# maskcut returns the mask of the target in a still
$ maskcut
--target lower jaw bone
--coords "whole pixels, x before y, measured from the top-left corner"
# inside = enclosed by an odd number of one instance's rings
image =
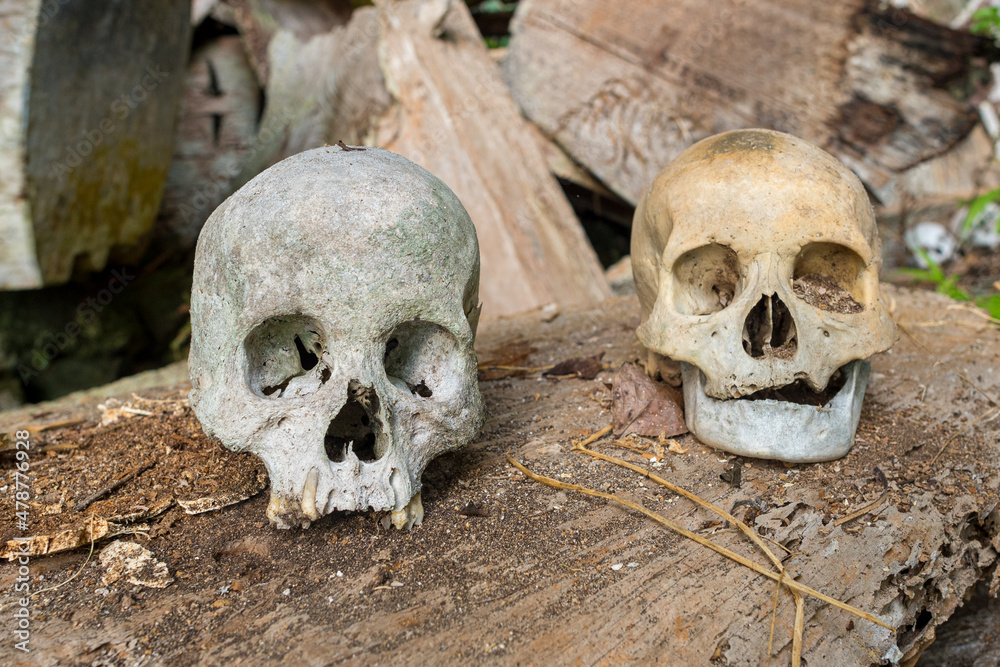
[[[844,456],[850,449],[860,417],[862,403],[870,371],[870,363],[861,360],[851,362],[840,368],[846,379],[843,387],[825,406],[817,407],[770,399],[756,400],[735,399],[721,400],[710,397],[704,391],[706,378],[696,366],[682,362],[683,387],[687,427],[702,443],[742,456],[773,459],[796,463],[829,461]]]

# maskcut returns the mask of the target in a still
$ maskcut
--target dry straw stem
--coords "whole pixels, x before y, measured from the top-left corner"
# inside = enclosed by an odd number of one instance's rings
[[[783,578],[780,573],[768,569],[726,548],[716,544],[686,529],[672,521],[638,504],[615,495],[601,492],[574,484],[569,484],[535,474],[507,454],[508,462],[530,479],[550,487],[562,490],[572,490],[587,495],[612,501],[638,511],[671,530],[736,562],[758,573],[775,581],[779,581]],[[796,581],[789,579],[782,582],[784,585],[799,592],[834,606],[891,631],[896,630],[877,617],[833,598]]]
[[[596,433],[586,440],[574,446],[573,449],[602,460],[627,468],[713,512],[735,526],[760,548],[782,575],[777,590],[780,590],[781,584],[784,580],[785,568],[782,562],[768,547],[757,532],[722,508],[638,466],[618,458],[609,456],[585,447],[600,438],[605,429]],[[790,591],[794,599],[796,608],[796,630],[793,635],[793,667],[797,667],[800,663],[802,643],[802,629],[804,625],[804,601],[798,591],[789,585]],[[784,546],[775,542],[780,547],[788,551]],[[775,601],[775,614],[777,610],[777,600]],[[798,622],[801,615],[802,623]],[[770,656],[770,643],[768,655]]]
[[[544,372],[550,370],[556,366],[552,365],[534,367],[507,365],[497,365],[487,364],[478,366],[477,370],[497,370],[515,372],[522,372],[531,374]]]
[[[585,441],[573,447],[574,450],[584,453],[598,459],[606,461],[634,471],[646,478],[680,495],[713,512],[736,526],[765,553],[775,566],[780,570],[784,569],[782,562],[767,546],[757,532],[722,508],[632,463],[588,449],[584,446],[589,443]]]
[[[793,667],[800,667],[801,663],[802,641],[804,626],[804,602],[802,597],[797,591],[791,591],[795,597],[795,605],[796,611],[793,632],[793,643],[791,663]],[[776,624],[780,591],[784,581],[785,569],[782,569],[775,590],[768,648],[768,666],[770,664],[773,653],[773,641]]]
[[[995,324],[1000,324],[1000,319],[994,318],[987,312],[979,308],[979,307],[966,304],[954,304],[947,307],[948,310],[962,310]]]
[[[784,578],[785,571],[782,569],[780,572],[780,577],[775,588],[773,603],[768,649],[767,653],[768,657],[767,664],[770,665],[771,659],[773,652],[773,641],[777,618],[778,607],[780,592]]]
[[[94,536],[94,529],[93,525],[94,521],[94,514],[91,512],[90,521],[90,535],[91,539],[89,552],[85,560],[78,570],[70,577],[65,581],[60,584],[40,590],[35,594],[40,594],[56,590],[68,584],[79,576],[89,562],[93,554],[95,545]]]
[[[1000,407],[1000,401],[999,401],[988,393],[980,386],[969,379],[965,372],[961,371],[955,371],[955,373],[961,380],[984,396],[991,404],[997,407]]]
[[[834,527],[838,527],[844,524],[862,516],[872,511],[882,505],[882,504],[892,493],[887,491],[874,501],[855,511],[834,521]]]
[[[984,331],[989,328],[989,324],[985,322],[972,321],[966,320],[938,320],[934,321],[915,321],[897,322],[897,326],[904,325],[909,327],[930,328],[956,325],[980,329]]]

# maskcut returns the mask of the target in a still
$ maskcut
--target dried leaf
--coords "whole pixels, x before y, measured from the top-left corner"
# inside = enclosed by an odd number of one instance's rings
[[[667,385],[656,383],[634,364],[626,362],[617,372],[613,381],[612,394],[613,398],[612,409],[614,432],[617,437],[632,433],[643,436],[666,438],[686,433],[687,429],[683,416],[683,398],[679,391]]]
[[[575,375],[582,379],[589,380],[595,378],[603,368],[602,361],[604,353],[602,352],[597,355],[589,357],[569,359],[559,363],[554,366],[549,370],[542,374],[546,376],[562,376]]]
[[[538,350],[522,339],[518,339],[500,348],[488,352],[482,355],[483,360],[478,364],[478,381],[489,381],[523,376],[539,370],[529,364],[530,356]]]
[[[738,457],[728,463],[724,472],[720,474],[720,479],[728,484],[735,489],[739,489],[742,484],[742,459]]]

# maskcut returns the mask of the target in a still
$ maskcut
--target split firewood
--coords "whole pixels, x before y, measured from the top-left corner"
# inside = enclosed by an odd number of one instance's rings
[[[421,0],[379,3],[380,50],[383,75],[394,102],[378,123],[374,143],[412,159],[440,177],[462,200],[476,225],[482,252],[481,298],[490,314],[506,314],[550,304],[594,303],[611,296],[595,254],[564,195],[547,168],[546,161],[507,90],[464,3]]]
[[[267,106],[261,127],[278,128],[271,146],[264,145],[244,168],[247,178],[287,155],[325,144],[374,145],[399,153],[428,169],[457,193],[476,225],[482,258],[481,298],[488,316],[528,310],[550,304],[592,304],[611,296],[596,256],[555,178],[550,174],[539,141],[517,109],[464,3],[435,0],[409,0],[356,9],[346,24],[306,38],[285,26],[271,32],[267,48]]]
[[[966,142],[978,120],[972,100],[951,93],[970,79],[972,56],[988,47],[985,41],[928,21],[908,11],[866,0],[832,3],[812,0],[794,8],[749,1],[736,3],[638,0],[610,9],[600,0],[533,0],[520,3],[512,26],[513,36],[504,65],[506,78],[522,110],[575,159],[626,200],[635,204],[656,173],[690,143],[723,130],[750,127],[774,128],[803,137],[832,152],[854,169],[883,204],[894,205],[913,195],[912,188],[928,184],[929,178],[906,179],[902,176],[919,165],[921,173],[942,171],[924,164],[957,150],[963,157],[950,161],[949,188],[974,188],[993,155],[988,141]],[[943,186],[929,184],[937,195]]]
[[[193,247],[202,226],[212,212],[238,187],[245,165],[260,149],[257,136],[268,127],[258,128],[262,101],[261,91],[245,54],[243,43],[238,36],[224,34],[194,51],[186,76],[176,144],[164,192],[161,218],[166,230],[182,247]]]

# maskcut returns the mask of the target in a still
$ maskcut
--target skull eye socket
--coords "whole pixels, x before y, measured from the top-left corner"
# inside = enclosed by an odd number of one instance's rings
[[[793,276],[793,292],[809,305],[825,311],[847,314],[859,313],[864,310],[863,304],[866,300],[866,288],[864,280],[865,262],[856,252],[842,245],[831,243],[811,243],[803,248],[796,258]]]
[[[410,394],[420,399],[439,398],[453,394],[461,390],[455,380],[462,374],[459,366],[462,358],[459,352],[459,344],[453,335],[439,325],[424,321],[414,320],[399,325],[391,333],[386,343],[383,363],[387,377],[397,386],[404,385]]]
[[[736,297],[739,284],[739,269],[737,255],[730,247],[719,244],[710,244],[685,252],[673,265],[674,294],[674,306],[680,313],[688,315],[707,315],[721,311],[729,305]]]
[[[299,315],[271,317],[254,328],[243,342],[248,364],[247,381],[252,392],[261,397],[273,399],[309,395],[330,379],[331,370],[320,362],[324,349],[322,329],[314,319]]]

